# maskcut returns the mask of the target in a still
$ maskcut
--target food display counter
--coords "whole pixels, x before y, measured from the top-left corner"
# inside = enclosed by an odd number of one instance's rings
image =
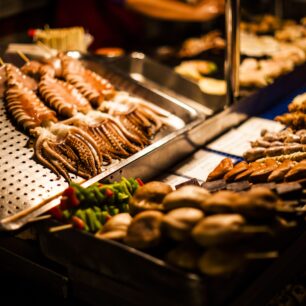
[[[222,305],[231,301],[235,306],[235,298],[236,290],[244,288],[247,293],[237,300],[237,305],[241,305],[248,294],[254,298],[247,302],[254,306],[263,303],[270,293],[272,295],[276,288],[285,284],[287,275],[291,278],[303,266],[301,249],[304,238],[302,227],[286,234],[282,234],[279,246],[282,250],[282,255],[278,259],[271,257],[259,259],[251,263],[248,270],[239,273],[233,278],[228,277],[217,279],[204,278],[204,282],[201,287],[198,279],[190,275],[187,282],[184,275],[177,271],[173,270],[162,262],[142,253],[138,253],[132,249],[128,249],[115,243],[106,245],[101,241],[101,254],[96,243],[93,251],[89,256],[88,251],[93,247],[89,244],[97,242],[86,235],[82,235],[83,242],[81,246],[87,245],[82,249],[74,242],[79,234],[75,231],[69,232],[50,233],[46,238],[43,234],[42,243],[45,254],[69,267],[72,274],[80,287],[78,292],[85,298],[85,292],[91,288],[95,293],[100,292],[102,296],[103,289],[98,284],[104,284],[102,279],[114,279],[127,284],[126,291],[130,285],[130,295],[135,303],[143,303],[154,287],[154,293],[161,289],[161,300],[156,296],[152,297],[153,302],[165,303],[165,299],[168,304],[182,302],[189,303],[191,299],[201,304]],[[268,128],[276,132],[282,128],[279,124],[266,119],[254,118],[249,120],[222,136],[224,142],[229,133],[249,130],[249,134],[245,138],[244,145],[242,138],[231,146],[218,147],[219,137],[207,145],[205,150],[201,149],[177,166],[168,170],[168,173],[156,178],[173,186],[177,186],[193,178],[200,184],[206,180],[208,174],[224,157],[228,156],[237,161],[242,160],[238,153],[234,157],[233,152],[228,150],[238,145],[244,147],[250,139],[259,138],[260,130],[254,131],[254,127]],[[267,112],[257,112],[264,117],[268,118],[277,114],[277,109],[286,109],[289,99],[278,99],[279,103],[267,108]],[[164,282],[174,284],[176,289],[180,286],[180,277],[183,277],[181,288],[182,296],[176,294],[172,296],[171,291],[163,292]],[[291,274],[279,272],[283,269],[287,269],[286,260],[290,261],[294,256],[296,267],[290,270]],[[90,303],[97,303],[103,297],[98,295],[90,295]],[[108,258],[113,253],[117,253],[118,259],[111,264]],[[105,258],[100,265],[97,264],[98,258]],[[138,288],[139,295],[133,292],[133,288]],[[92,280],[91,285],[87,283],[87,276]],[[249,280],[250,284],[249,288],[243,287]],[[116,287],[108,289],[115,294]],[[119,273],[123,268],[128,270],[124,273]],[[84,255],[85,259],[82,259],[83,250],[87,250]],[[98,275],[92,272],[99,268]],[[269,286],[259,286],[263,283],[269,284]],[[301,88],[297,88],[296,93],[301,92]],[[119,248],[116,252],[110,249]],[[121,263],[126,262],[122,269]],[[195,298],[200,291],[200,297]],[[163,287],[160,289],[156,282]],[[222,294],[219,293],[222,287]],[[292,94],[287,97],[292,98]],[[128,299],[127,303],[132,303]],[[47,228],[52,225],[48,224]],[[244,150],[240,148],[240,152]]]
[[[102,56],[74,51],[50,54],[48,58],[7,50],[1,58],[1,112],[0,116],[1,162],[0,249],[1,267],[6,275],[13,275],[37,286],[37,300],[45,293],[51,296],[50,302],[96,305],[180,305],[213,306],[266,305],[276,293],[306,269],[305,256],[305,146],[306,142],[305,125],[306,56],[303,47],[305,25],[282,22],[275,18],[260,19],[265,26],[257,27],[251,23],[242,24],[250,44],[258,43],[257,53],[268,47],[275,50],[258,58],[245,58],[252,48],[243,44],[242,64],[239,71],[238,17],[239,1],[227,1],[227,20],[232,23],[227,32],[227,64],[225,74],[227,91],[215,92],[216,86],[209,93],[200,86],[206,75],[190,81],[190,72],[178,75],[173,66],[161,64],[144,53],[136,52],[111,59]],[[276,37],[256,36],[266,26]],[[275,69],[288,55],[290,68]],[[296,304],[306,299],[302,293],[294,296]],[[300,30],[295,41],[287,32]],[[221,40],[214,40],[214,48],[221,48]],[[244,85],[240,95],[237,89],[239,82]]]

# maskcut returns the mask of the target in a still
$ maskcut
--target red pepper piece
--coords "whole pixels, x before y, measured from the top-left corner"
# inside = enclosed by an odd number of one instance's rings
[[[29,29],[28,29],[27,33],[29,37],[34,37],[36,30],[36,29],[31,28]]]
[[[74,207],[78,206],[80,203],[79,199],[77,197],[76,192],[74,188],[70,186],[71,187],[66,188],[63,193],[63,196],[66,196],[68,198],[68,202],[69,206]]]
[[[111,197],[115,194],[114,193],[111,189],[107,188],[104,193],[106,197]]]
[[[82,230],[85,228],[85,224],[83,220],[76,216],[73,216],[71,219],[72,222],[75,228]]]
[[[112,218],[112,216],[108,214],[105,218],[105,223],[108,221]]]
[[[63,215],[62,211],[59,206],[56,206],[52,208],[49,211],[50,213],[55,219],[60,220],[62,219]]]
[[[62,195],[67,197],[69,198],[71,196],[75,193],[75,189],[72,187],[70,186],[68,187],[64,190]]]
[[[60,205],[59,205],[62,210],[65,210],[69,208],[69,204],[68,199],[66,196],[62,196],[60,201]]]
[[[70,202],[71,206],[75,207],[80,205],[80,202],[75,193],[70,199]]]
[[[139,178],[137,178],[135,179],[139,186],[143,186],[144,184],[144,182]]]

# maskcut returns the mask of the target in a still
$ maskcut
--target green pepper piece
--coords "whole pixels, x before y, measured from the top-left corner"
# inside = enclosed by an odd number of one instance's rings
[[[89,226],[92,232],[95,232],[100,229],[102,225],[98,219],[97,218],[96,214],[93,209],[89,208],[85,210]]]
[[[108,211],[108,207],[105,203],[101,208],[102,211],[106,211],[107,212]]]
[[[122,181],[121,183],[123,192],[129,196],[130,198],[131,194],[126,183],[127,182]]]
[[[129,212],[129,207],[128,203],[124,203],[122,206],[122,212]]]
[[[71,218],[72,214],[67,208],[66,210],[62,211],[62,214],[65,219],[68,220]]]
[[[101,211],[100,207],[96,206],[93,207],[93,208],[96,213],[102,212]]]
[[[117,213],[119,213],[119,209],[112,205],[113,206],[109,206],[109,214],[112,216],[116,214]]]
[[[101,222],[99,220],[97,214],[95,214],[95,225],[96,229],[95,227],[95,232],[99,231],[103,226]]]
[[[77,190],[76,189],[76,194],[81,204],[84,203],[86,199],[83,193]]]
[[[89,208],[85,210],[86,220],[88,225],[91,232],[94,232],[95,230],[95,220],[93,218],[92,212],[91,208]]]
[[[98,201],[96,197],[94,192],[90,189],[88,191],[88,204],[91,205],[98,205]]]
[[[102,211],[100,214],[99,219],[102,224],[105,224],[108,214],[106,211]]]
[[[103,211],[105,212],[102,212],[102,216],[104,221],[103,224],[105,224],[111,217],[111,216],[107,211]]]
[[[85,225],[84,230],[88,232],[89,231],[89,227],[87,223],[87,220],[85,211],[81,209],[78,209],[75,214],[78,217],[83,221]]]
[[[130,197],[126,194],[122,193],[118,193],[117,196],[117,197],[119,204],[120,204],[127,201],[129,198]]]
[[[124,177],[122,177],[122,183],[124,183],[128,190],[130,195],[131,195],[132,191],[133,191],[133,187],[130,181]]]
[[[133,195],[139,186],[139,185],[135,179],[134,178],[130,178],[129,181],[130,182],[132,186],[132,190],[131,194]]]
[[[114,208],[113,211],[113,215],[116,215],[120,213],[120,212],[118,208]]]
[[[105,199],[105,197],[98,187],[99,186],[94,186],[92,192],[93,190],[93,194],[94,193],[97,200],[99,204],[103,203]]]
[[[84,197],[80,190],[79,185],[73,182],[70,182],[70,186],[74,188],[75,190],[76,195],[80,202],[82,202],[84,199]]]
[[[108,213],[104,211],[103,213],[102,211],[98,213],[97,212],[96,216],[101,225],[100,227],[100,231],[103,227],[103,226],[110,217],[110,215]]]
[[[75,215],[81,219],[86,222],[86,215],[84,211],[85,210],[79,209],[75,212]]]

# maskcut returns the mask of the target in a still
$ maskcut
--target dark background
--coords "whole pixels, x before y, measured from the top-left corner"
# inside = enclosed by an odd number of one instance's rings
[[[101,47],[118,46],[128,49],[134,49],[159,45],[174,45],[180,43],[184,38],[200,34],[217,27],[223,28],[224,24],[223,16],[209,23],[188,23],[160,21],[138,15],[122,7],[112,4],[107,0],[30,0],[0,0],[0,40],[2,44],[9,42],[28,42],[32,40],[26,35],[29,28],[43,28],[47,25],[51,27],[59,27],[82,26],[95,37],[91,50]],[[241,0],[243,11],[252,14],[269,13],[273,13],[274,7],[274,0]],[[284,10],[285,18],[294,18],[298,19],[306,15],[306,2],[302,0],[284,0]]]

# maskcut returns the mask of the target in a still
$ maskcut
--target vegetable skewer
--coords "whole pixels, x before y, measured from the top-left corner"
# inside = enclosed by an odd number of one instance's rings
[[[130,198],[139,186],[143,185],[142,179],[127,179],[123,177],[120,182],[109,183],[105,184],[97,183],[85,188],[73,182],[63,193],[59,205],[52,208],[49,212],[56,220],[67,222],[65,227],[60,226],[52,227],[49,232],[71,228],[72,227],[94,233],[100,230],[103,226],[111,217],[120,213],[124,213],[129,212],[129,207],[128,203]]]

